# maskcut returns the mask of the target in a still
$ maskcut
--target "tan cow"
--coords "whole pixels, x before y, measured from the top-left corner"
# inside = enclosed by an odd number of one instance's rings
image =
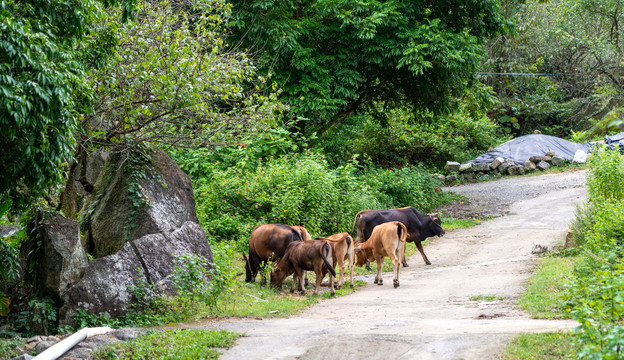
[[[350,287],[354,288],[354,278],[353,280],[354,272],[353,267],[355,258],[354,253],[354,243],[352,237],[346,232],[336,234],[326,238],[317,238],[317,240],[324,240],[328,241],[332,249],[332,264],[335,270],[337,264],[340,270],[339,282],[335,285],[337,289],[340,289],[344,283],[345,273],[345,260],[348,260],[348,264],[350,272]]]
[[[375,226],[369,239],[364,243],[359,243],[354,250],[357,257],[356,265],[361,266],[365,265],[366,261],[371,261],[375,260],[377,264],[377,274],[374,282],[379,285],[383,285],[382,268],[384,257],[388,256],[392,260],[394,276],[393,282],[395,288],[399,286],[399,272],[402,259],[404,255],[407,233],[405,225],[398,221],[391,221]]]
[[[308,241],[296,241],[289,244],[283,256],[276,266],[271,274],[271,286],[276,287],[280,287],[284,281],[289,275],[294,273],[293,280],[293,284],[290,292],[294,292],[298,280],[299,284],[299,290],[305,294],[305,288],[303,285],[303,274],[304,270],[314,270],[316,275],[315,294],[319,292],[324,269],[330,272],[330,281],[331,295],[335,294],[333,283],[336,274],[330,262],[332,259],[332,254],[331,247],[327,241],[321,240],[312,240]]]

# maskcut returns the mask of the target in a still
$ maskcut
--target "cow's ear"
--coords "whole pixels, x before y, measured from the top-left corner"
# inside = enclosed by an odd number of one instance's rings
[[[356,247],[354,251],[354,254],[360,253],[358,252],[362,249],[360,247]]]

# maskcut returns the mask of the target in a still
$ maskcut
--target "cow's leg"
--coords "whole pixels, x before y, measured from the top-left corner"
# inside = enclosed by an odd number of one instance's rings
[[[249,256],[249,264],[248,264],[250,272],[249,282],[255,282],[255,279],[259,271],[260,267],[260,259],[258,255],[254,253],[250,253]]]
[[[293,277],[292,284],[290,291],[290,293],[294,293],[296,286],[296,285],[298,278],[296,273],[297,272],[293,273]]]
[[[354,256],[353,252],[349,252],[348,256],[350,275],[350,287],[353,288],[354,288]]]
[[[431,265],[431,263],[428,259],[424,252],[424,250],[422,244],[418,239],[415,243],[418,249],[421,254],[424,261],[426,265]]]
[[[377,278],[377,285],[383,285],[382,269],[383,265],[383,257],[376,255],[377,273],[376,280]]]
[[[395,288],[399,287],[399,270],[401,266],[400,258],[398,253],[400,253],[401,252],[397,249],[396,249],[393,257],[392,258],[394,278],[393,279],[393,284]]]
[[[314,270],[316,277],[314,294],[318,294],[320,292],[321,288],[321,282],[323,278],[323,272],[321,267],[319,263],[318,267],[317,265],[314,265]],[[331,278],[331,273],[330,275],[330,280]]]
[[[306,289],[304,281],[304,275],[307,274],[303,271],[299,273],[299,289],[302,295],[305,295],[306,293]]]
[[[345,267],[344,260],[342,261],[338,261],[338,265],[340,270],[339,278],[338,282],[336,286],[336,289],[341,289],[344,282]],[[334,268],[336,267],[336,264],[333,264]],[[331,273],[330,275],[330,281],[331,279]]]
[[[402,256],[402,261],[403,267],[409,267],[409,266],[406,261],[405,255]],[[404,254],[405,252],[406,247],[407,245],[407,241],[404,245]]]

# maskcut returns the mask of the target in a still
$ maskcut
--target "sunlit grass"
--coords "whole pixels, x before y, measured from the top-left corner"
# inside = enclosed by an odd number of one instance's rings
[[[529,279],[529,283],[526,290],[518,301],[518,306],[530,313],[533,318],[554,319],[569,318],[569,314],[564,308],[564,286],[572,275],[575,265],[578,261],[580,257],[545,257],[540,260],[536,273]]]
[[[547,333],[523,334],[513,339],[505,349],[500,357],[501,360],[524,360],[528,359],[543,360],[552,360],[575,359],[576,355],[572,343],[573,334],[569,332],[545,332]]]
[[[217,359],[220,353],[217,348],[224,348],[233,345],[235,340],[241,335],[221,330],[165,330],[161,331],[150,331],[129,341],[117,344],[110,345],[93,353],[93,359],[171,359],[175,360],[200,359]]]

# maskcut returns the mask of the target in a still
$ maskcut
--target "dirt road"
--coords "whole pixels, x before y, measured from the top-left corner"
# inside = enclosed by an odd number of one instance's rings
[[[511,337],[521,332],[535,332],[573,328],[577,324],[572,321],[532,320],[524,312],[514,308],[514,302],[522,292],[535,264],[535,257],[531,252],[535,244],[552,246],[563,241],[576,204],[582,202],[585,195],[585,172],[571,172],[541,176],[499,180],[497,184],[485,183],[450,189],[468,195],[475,203],[486,204],[485,196],[500,198],[506,202],[498,207],[508,214],[485,222],[473,228],[451,231],[441,238],[432,239],[424,248],[433,265],[425,266],[418,253],[409,260],[411,267],[401,269],[401,287],[393,289],[390,273],[385,274],[385,286],[373,285],[371,276],[369,285],[353,294],[322,302],[299,315],[284,319],[222,321],[211,323],[198,323],[197,327],[229,330],[246,334],[224,353],[220,359],[348,359],[361,358],[384,359],[455,359],[474,360],[497,359],[500,351]],[[504,299],[491,302],[470,301],[471,296],[492,295]],[[501,194],[528,190],[529,194],[519,196],[525,200],[515,201],[515,197]]]

